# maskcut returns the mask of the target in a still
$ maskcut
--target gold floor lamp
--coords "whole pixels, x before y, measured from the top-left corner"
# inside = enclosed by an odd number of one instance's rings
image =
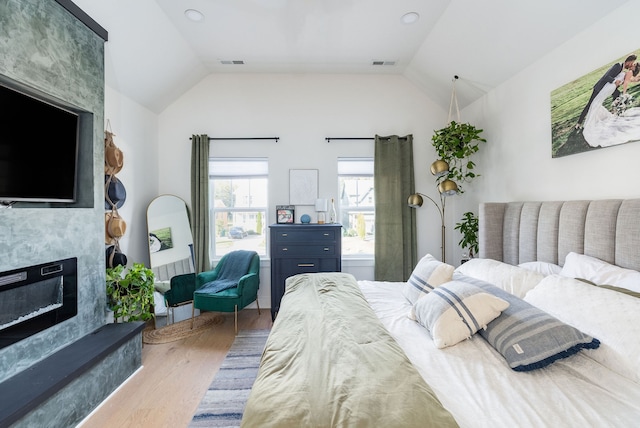
[[[431,201],[436,207],[441,217],[441,246],[442,254],[441,258],[442,262],[446,262],[445,255],[445,205],[446,197],[458,194],[458,187],[456,183],[448,178],[443,180],[439,181],[437,188],[440,196],[440,205],[433,199],[427,195],[420,193],[415,193],[409,196],[408,201],[408,205],[412,208],[418,208],[422,206],[424,201],[423,197],[425,197]],[[431,164],[431,172],[436,178],[440,178],[448,174],[449,170],[449,166],[447,162],[443,160],[437,160]]]

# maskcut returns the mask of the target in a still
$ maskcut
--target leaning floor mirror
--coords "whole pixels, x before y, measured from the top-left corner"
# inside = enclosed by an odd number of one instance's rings
[[[151,201],[147,209],[147,224],[149,239],[150,264],[155,276],[155,291],[154,296],[156,317],[166,316],[166,323],[175,321],[173,310],[165,305],[164,293],[170,288],[170,281],[173,276],[194,272],[193,242],[188,213],[186,203],[179,197],[172,195],[161,195]],[[184,317],[185,319],[191,316],[190,309]]]

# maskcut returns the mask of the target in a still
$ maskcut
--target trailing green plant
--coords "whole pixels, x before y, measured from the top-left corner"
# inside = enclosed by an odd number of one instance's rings
[[[121,265],[111,268],[106,268],[106,280],[107,302],[109,307],[114,313],[114,321],[117,322],[120,320],[124,322],[135,321],[146,321],[153,318],[153,309],[154,275],[152,270],[147,268],[142,263],[134,263],[125,273],[125,267]]]
[[[449,173],[436,179],[437,184],[446,179],[451,180],[457,183],[460,193],[463,193],[461,183],[470,182],[479,175],[474,173],[475,163],[471,160],[471,156],[479,150],[479,144],[487,140],[481,136],[483,130],[467,123],[459,123],[452,120],[449,125],[441,129],[436,131],[432,138],[432,143],[439,158],[445,161],[449,164]]]
[[[455,229],[460,231],[462,237],[458,244],[464,249],[468,247],[469,253],[469,258],[473,258],[478,252],[478,217],[472,212],[465,212],[460,222],[456,223]]]

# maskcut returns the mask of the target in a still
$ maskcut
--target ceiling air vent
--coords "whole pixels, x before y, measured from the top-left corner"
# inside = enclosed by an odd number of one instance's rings
[[[243,65],[245,61],[241,60],[220,60],[221,64],[226,65]]]
[[[373,60],[372,63],[373,66],[391,66],[395,65],[395,61],[387,61]]]

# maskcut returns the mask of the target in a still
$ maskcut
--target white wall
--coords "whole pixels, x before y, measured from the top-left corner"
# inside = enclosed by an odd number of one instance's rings
[[[331,197],[335,192],[335,159],[339,156],[372,155],[372,142],[346,141],[325,142],[324,137],[364,137],[376,134],[414,134],[416,189],[433,197],[438,196],[428,169],[435,156],[431,143],[432,131],[446,125],[447,112],[434,104],[402,76],[288,75],[239,75],[210,75],[186,93],[156,118],[112,91],[107,90],[105,118],[111,118],[117,144],[125,143],[125,167],[121,174],[129,195],[123,210],[133,209],[129,201],[136,197],[135,219],[124,240],[140,239],[140,244],[131,242],[129,252],[141,260],[138,250],[146,252],[146,232],[134,229],[143,226],[143,213],[152,197],[163,193],[176,194],[189,203],[190,135],[205,133],[213,137],[245,137],[280,136],[280,142],[258,141],[214,142],[214,152],[222,156],[249,155],[269,157],[271,177],[270,215],[276,204],[288,203],[288,169],[293,168],[316,168],[320,170],[320,196]],[[587,199],[639,197],[635,185],[640,175],[636,164],[640,154],[640,143],[633,143],[555,159],[551,157],[550,95],[551,91],[631,51],[640,52],[640,41],[634,19],[640,12],[639,2],[630,2],[565,44],[462,111],[462,120],[483,128],[487,141],[475,159],[480,177],[465,187],[465,194],[447,199],[447,260],[455,264],[461,254],[457,244],[461,236],[452,228],[465,211],[476,210],[480,201]],[[418,211],[418,254],[440,253],[440,221],[434,207],[426,205]],[[366,267],[358,275],[366,275]]]
[[[122,182],[126,190],[127,195],[125,203],[117,210],[127,223],[126,233],[120,240],[121,249],[127,256],[129,266],[134,262],[149,265],[148,236],[147,231],[146,214],[147,204],[160,193],[158,180],[159,168],[157,145],[158,141],[158,120],[157,115],[107,86],[105,90],[105,129],[107,129],[107,119],[110,123],[111,131],[115,134],[114,142],[124,153],[124,164],[122,170],[116,175]]]
[[[446,118],[445,112],[435,105],[404,77],[392,75],[371,76],[325,75],[274,75],[224,74],[207,77],[159,115],[159,157],[161,169],[171,168],[175,173],[160,176],[160,190],[175,194],[190,202],[190,135],[207,133],[210,137],[280,137],[280,141],[216,141],[212,143],[212,153],[219,156],[264,156],[269,158],[270,184],[269,224],[275,222],[273,215],[276,204],[289,204],[289,169],[319,169],[319,197],[337,197],[336,161],[339,156],[373,156],[373,141],[326,141],[325,137],[372,137],[376,135],[413,134],[416,163],[417,187],[420,191],[435,196],[436,190],[428,168],[435,155],[429,139],[434,129],[442,127]],[[423,209],[418,212],[421,236],[429,235],[431,239],[421,239],[418,252],[440,254],[439,219],[428,229],[429,220],[438,218],[435,209]],[[315,215],[312,206],[296,208],[296,218],[305,213]]]

